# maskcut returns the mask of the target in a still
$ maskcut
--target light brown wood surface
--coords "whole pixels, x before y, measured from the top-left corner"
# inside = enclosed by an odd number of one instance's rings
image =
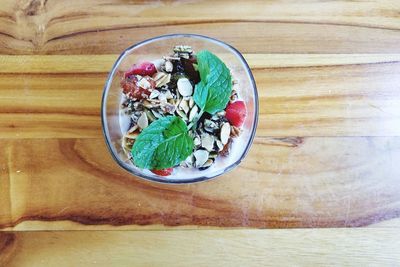
[[[400,156],[400,2],[395,0],[349,1],[133,1],[111,0],[66,1],[48,0],[2,0],[0,6],[0,228],[0,235],[0,266],[188,266],[228,266],[303,265],[307,266],[348,265],[399,266],[400,169],[398,165]],[[101,93],[109,70],[121,51],[136,42],[162,34],[197,33],[214,37],[231,44],[241,51],[251,66],[258,88],[260,108],[257,136],[248,156],[237,169],[212,181],[189,185],[165,185],[146,182],[130,175],[118,167],[107,151],[101,132],[100,111]],[[361,227],[365,228],[250,230],[243,228],[280,228]],[[73,232],[63,230],[98,230]],[[56,232],[30,232],[38,230]],[[99,230],[123,230],[115,232]]]
[[[398,266],[400,262],[400,235],[398,229],[376,228],[365,228],[363,229],[334,229],[250,230],[150,231],[122,231],[106,232],[102,231],[72,232],[36,232],[0,234],[0,264],[4,263],[11,267],[28,266],[32,267],[45,266],[139,266],[286,266]]]

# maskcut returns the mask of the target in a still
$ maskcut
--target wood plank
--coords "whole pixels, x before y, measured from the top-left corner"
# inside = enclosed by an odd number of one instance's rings
[[[6,148],[7,153],[0,165],[8,170],[7,175],[1,175],[2,183],[10,183],[9,187],[1,188],[1,195],[9,195],[11,199],[10,211],[6,205],[0,213],[0,228],[17,230],[74,229],[114,229],[118,226],[127,226],[121,229],[135,229],[149,225],[156,229],[173,226],[187,226],[194,229],[198,226],[277,228],[300,227],[350,227],[368,225],[400,216],[400,171],[396,164],[400,154],[400,137],[311,137],[307,138],[257,138],[246,160],[235,170],[209,182],[177,186],[146,182],[132,177],[114,163],[107,151],[103,139],[36,139],[0,140],[0,146]],[[48,225],[53,221],[58,221],[54,227]]]
[[[260,115],[257,135],[262,136],[354,136],[362,135],[379,136],[398,136],[400,132],[400,98],[399,92],[400,76],[400,54],[381,55],[264,55],[246,54],[255,76],[258,88],[260,105]],[[111,55],[101,56],[25,56],[21,57],[5,56],[0,57],[4,64],[0,76],[0,138],[97,138],[101,137],[100,110],[102,90],[107,76],[107,72],[116,56]],[[19,72],[19,61],[27,63],[22,65]]]
[[[347,1],[266,1],[256,0],[243,2],[219,1],[181,1],[177,2],[141,1],[128,2],[119,0],[93,0],[85,1],[73,0],[68,2],[37,0],[21,1],[5,0],[0,9],[0,26],[1,30],[0,41],[0,54],[31,54],[35,53],[46,54],[97,54],[118,53],[128,46],[141,40],[163,34],[188,32],[208,35],[229,42],[244,52],[263,53],[388,53],[399,52],[400,32],[400,21],[398,15],[400,6],[397,0]]]
[[[8,267],[69,266],[185,266],[191,265],[199,266],[229,266],[379,266],[395,266],[400,265],[400,233],[395,229],[299,229],[297,230],[276,230],[176,231],[160,231],[106,232],[102,231],[76,232],[24,232],[4,234],[0,235],[0,262],[7,263]]]

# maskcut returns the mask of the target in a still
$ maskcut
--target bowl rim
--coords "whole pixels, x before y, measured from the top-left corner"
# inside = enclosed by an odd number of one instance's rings
[[[103,89],[101,105],[101,114],[102,130],[106,145],[112,157],[118,164],[122,168],[134,176],[144,180],[166,184],[182,184],[195,183],[213,179],[227,173],[237,167],[247,155],[253,143],[258,125],[259,103],[258,93],[254,77],[250,68],[247,62],[241,53],[234,47],[220,40],[203,35],[188,33],[176,33],[174,34],[160,35],[142,41],[132,45],[125,49],[119,56],[113,65],[111,71],[110,71]],[[254,95],[254,101],[255,105],[254,109],[254,123],[251,131],[250,138],[242,154],[237,161],[231,164],[215,175],[209,176],[202,176],[195,178],[176,179],[166,177],[160,179],[158,175],[151,176],[127,167],[124,162],[117,157],[112,145],[111,144],[106,117],[106,105],[108,92],[115,72],[122,60],[131,50],[155,41],[158,41],[166,39],[181,37],[194,38],[209,41],[217,44],[226,48],[236,55],[241,61],[250,79]]]

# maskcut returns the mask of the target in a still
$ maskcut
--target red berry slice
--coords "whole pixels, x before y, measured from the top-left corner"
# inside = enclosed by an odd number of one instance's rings
[[[122,81],[121,82],[121,87],[123,88],[123,92],[128,98],[133,99],[133,98],[137,99],[141,99],[148,98],[151,92],[147,89],[138,86],[138,81],[136,77],[134,76],[130,76],[132,77],[127,78]],[[155,84],[154,80],[150,77],[145,77],[142,79],[146,79],[150,84],[150,88],[155,88]]]
[[[150,171],[157,175],[162,176],[168,176],[172,173],[173,169],[174,168],[165,168],[167,169],[157,170],[152,170]]]
[[[134,64],[131,69],[126,72],[125,74],[125,78],[130,76],[132,75],[151,76],[155,73],[157,72],[156,68],[154,64],[150,62],[143,62],[139,64]]]
[[[244,102],[245,101],[236,101],[232,103],[229,103],[225,110],[226,111],[226,115],[225,115],[228,121],[233,125],[237,127],[241,127],[243,124],[247,113],[246,106]]]

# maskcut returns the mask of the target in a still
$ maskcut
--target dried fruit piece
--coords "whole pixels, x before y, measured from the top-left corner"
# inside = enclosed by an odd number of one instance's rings
[[[137,85],[137,79],[135,78],[133,79],[126,79],[122,81],[121,82],[121,86],[123,89],[123,93],[130,99],[142,99],[146,98],[150,95],[150,91],[146,89],[142,88]]]
[[[246,108],[244,101],[235,101],[237,102],[229,103],[225,110],[226,112],[226,117],[231,124],[237,127],[241,127],[242,126],[246,116],[247,111]]]
[[[173,173],[173,168],[165,168],[167,169],[157,170],[151,170],[151,172],[157,175],[162,176],[167,176],[171,175],[172,171]]]
[[[198,71],[196,71],[193,65],[193,63],[190,59],[182,58],[180,60],[183,66],[185,74],[196,84],[199,82],[200,82],[200,75]]]
[[[155,73],[157,72],[157,70],[154,64],[150,62],[143,62],[139,64],[134,64],[130,70],[128,70],[125,74],[125,78],[126,78],[132,75],[151,76]]]

